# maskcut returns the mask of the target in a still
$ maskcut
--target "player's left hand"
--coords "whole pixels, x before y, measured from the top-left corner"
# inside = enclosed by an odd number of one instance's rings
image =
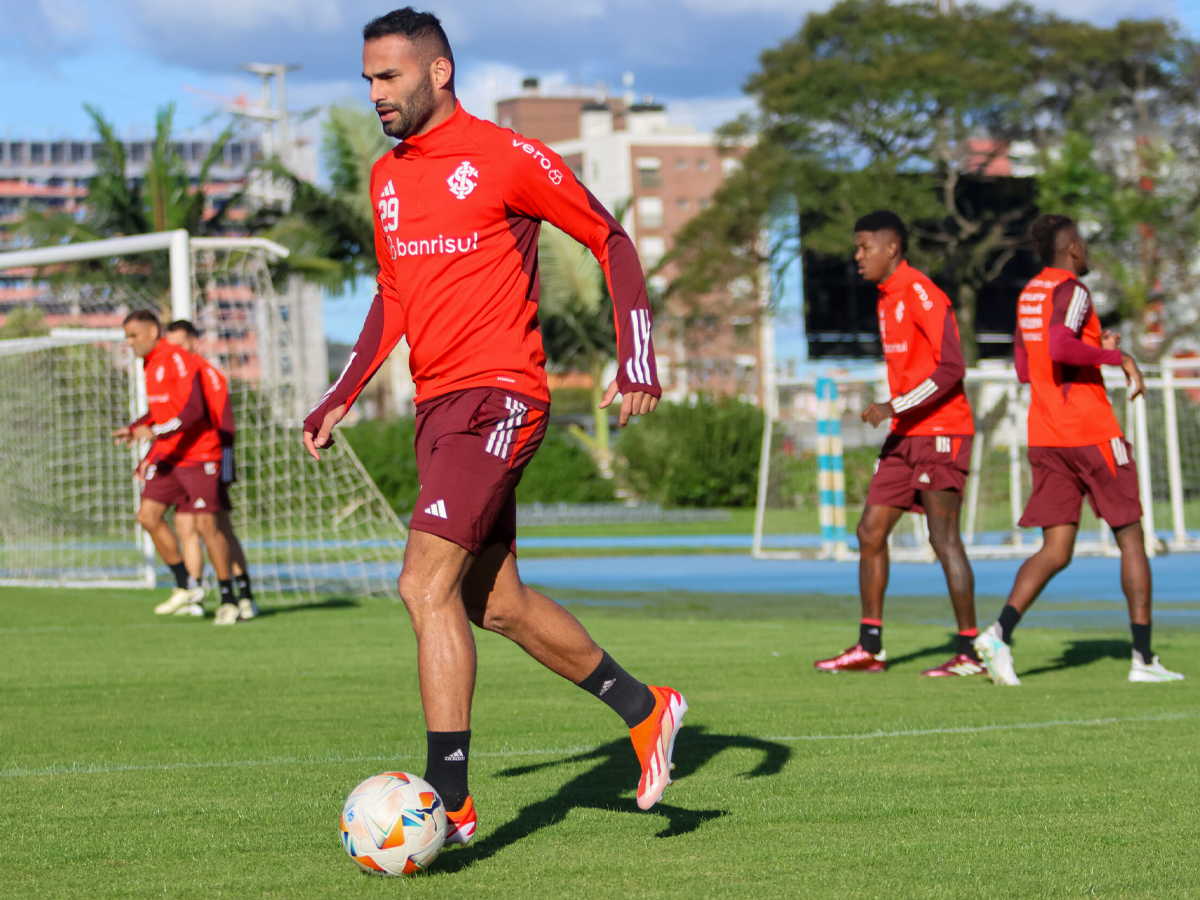
[[[658,399],[651,394],[639,391],[635,391],[622,395],[618,426],[624,428],[632,416],[643,415],[653,411],[657,407]],[[615,379],[609,385],[599,406],[600,409],[606,409],[614,400],[619,390]]]
[[[155,440],[155,435],[152,429],[149,425],[140,425],[131,430],[131,441],[138,442],[146,441],[151,442]]]
[[[1101,334],[1101,348],[1105,350],[1114,350],[1120,348],[1121,336],[1109,330],[1104,330]]]
[[[894,416],[894,412],[889,404],[872,403],[861,413],[861,420],[876,428],[882,422]]]

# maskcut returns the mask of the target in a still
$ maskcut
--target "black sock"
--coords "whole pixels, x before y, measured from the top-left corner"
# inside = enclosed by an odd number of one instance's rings
[[[237,604],[233,594],[233,583],[232,579],[228,579],[218,581],[220,600],[221,604]]]
[[[235,576],[233,580],[238,590],[239,599],[253,600],[253,596],[250,581],[250,577],[248,573]]]
[[[186,568],[185,563],[181,561],[180,563],[168,566],[175,578],[178,589],[186,589],[188,585],[189,574]]]
[[[439,794],[448,812],[456,812],[461,809],[469,795],[468,784],[468,766],[470,730],[453,732],[439,732],[427,731],[427,762],[424,778]]]
[[[1011,644],[1012,640],[1012,633],[1022,617],[1023,614],[1010,605],[1006,604],[1002,610],[998,620],[1001,630],[1001,634],[1003,641],[1007,644]]]
[[[978,634],[977,629],[972,629],[968,632],[959,632],[957,636],[958,642],[958,653],[965,655],[976,661],[980,661],[974,646],[974,641]]]
[[[878,655],[882,650],[882,621],[863,619],[860,624],[860,631],[859,644],[866,652]]]
[[[1148,664],[1152,662],[1153,657],[1151,649],[1151,624],[1145,624],[1143,625],[1131,623],[1131,627],[1133,640],[1133,648],[1141,657],[1143,663]]]
[[[619,666],[605,650],[600,662],[594,671],[577,685],[607,704],[623,719],[627,726],[632,729],[650,716],[655,706],[655,697],[646,685],[635,679]]]

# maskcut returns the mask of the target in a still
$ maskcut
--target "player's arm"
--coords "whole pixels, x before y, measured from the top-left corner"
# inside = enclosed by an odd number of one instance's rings
[[[134,443],[133,432],[142,426],[149,426],[152,421],[152,415],[148,412],[128,425],[115,429],[110,433],[116,444],[128,446]]]
[[[1131,387],[1130,400],[1144,392],[1144,378],[1136,362],[1131,355],[1119,349],[1119,338],[1107,333],[1099,348],[1082,341],[1081,334],[1092,313],[1092,303],[1089,290],[1079,282],[1072,280],[1059,285],[1053,293],[1051,322],[1049,331],[1048,352],[1053,362],[1074,367],[1112,365],[1121,367],[1126,375],[1127,384]]]
[[[379,265],[378,290],[355,345],[341,373],[304,420],[304,445],[310,455],[319,460],[319,450],[332,445],[331,431],[342,419],[378,369],[404,335],[405,315],[396,288],[394,269],[380,218],[375,216],[376,253]]]
[[[630,416],[652,412],[662,394],[651,335],[652,317],[643,271],[634,244],[619,223],[579,181],[558,155],[536,140],[512,138],[498,148],[498,164],[504,184],[505,201],[515,212],[547,221],[588,247],[601,265],[614,305],[618,363],[616,379],[609,385],[600,408],[607,407],[619,392],[622,396],[619,424],[624,427]]]
[[[208,417],[199,369],[182,351],[172,351],[171,357],[165,368],[169,376],[165,384],[168,395],[168,401],[152,412],[151,422],[132,430],[132,436],[138,440],[154,440],[188,430]]]
[[[909,415],[931,410],[961,384],[966,371],[959,334],[952,307],[948,304],[934,303],[931,310],[925,310],[923,300],[914,292],[911,296],[910,307],[916,326],[926,337],[937,352],[937,365],[916,387],[905,393],[894,397],[887,404],[871,405],[883,407],[878,412],[881,420],[889,415]],[[874,425],[879,424],[864,416],[865,420]]]
[[[1022,384],[1030,384],[1028,355],[1023,338],[1023,333],[1018,325],[1014,334],[1014,364],[1019,382]]]

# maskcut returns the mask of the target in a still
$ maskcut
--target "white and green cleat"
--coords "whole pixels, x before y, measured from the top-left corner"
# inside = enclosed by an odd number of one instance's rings
[[[179,614],[186,608],[198,604],[202,604],[205,594],[204,588],[198,587],[194,588],[176,588],[168,598],[153,609],[156,615],[172,615]]]
[[[1014,664],[1010,646],[1002,638],[999,623],[993,623],[974,640],[973,645],[994,684],[1009,686],[1019,686],[1021,683],[1015,672]]]
[[[1141,683],[1149,683],[1172,682],[1185,680],[1183,675],[1166,669],[1161,663],[1157,655],[1153,656],[1151,662],[1147,663],[1142,660],[1141,654],[1133,650],[1131,669],[1128,678],[1128,682]]]

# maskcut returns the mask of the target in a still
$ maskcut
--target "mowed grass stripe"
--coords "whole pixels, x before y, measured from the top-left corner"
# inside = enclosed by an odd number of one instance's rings
[[[296,765],[346,764],[366,762],[391,762],[405,760],[425,760],[423,755],[393,753],[378,755],[338,755],[303,757],[296,756],[238,760],[221,760],[152,764],[81,763],[57,765],[35,769],[15,768],[0,770],[0,778],[45,777],[67,775],[89,775],[128,772],[244,768]],[[910,729],[843,734],[821,734],[790,736],[746,736],[749,740],[789,743],[812,741],[855,741],[875,739],[977,734],[998,731],[1071,727],[1093,727],[1132,723],[1148,723],[1200,718],[1197,714],[1178,713],[1173,714],[1076,720],[1066,720],[918,729]],[[602,745],[558,748],[488,751],[472,751],[472,759],[569,756],[593,753]],[[692,742],[699,744],[712,743],[701,736]]]

